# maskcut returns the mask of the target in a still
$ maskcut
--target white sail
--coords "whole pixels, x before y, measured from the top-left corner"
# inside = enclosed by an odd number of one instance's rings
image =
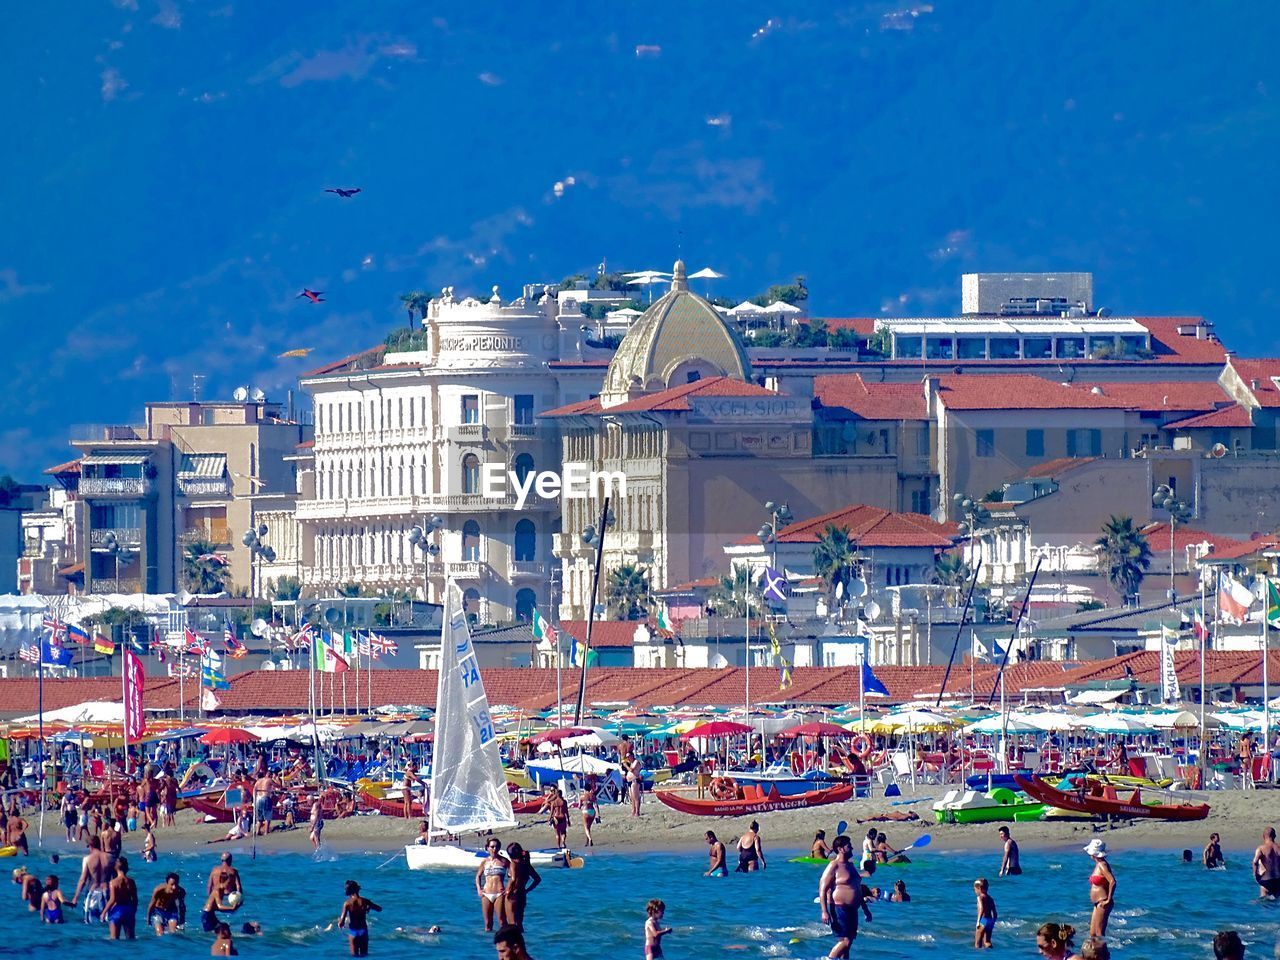
[[[446,590],[435,722],[435,736],[430,787],[430,826],[453,833],[486,830],[514,826],[516,822],[500,759],[499,747],[464,610],[461,589],[450,579]]]

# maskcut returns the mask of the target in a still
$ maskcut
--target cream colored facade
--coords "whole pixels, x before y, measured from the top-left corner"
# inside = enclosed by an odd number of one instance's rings
[[[581,399],[599,389],[599,369],[558,373],[550,367],[560,356],[562,342],[576,340],[583,319],[575,301],[562,307],[548,294],[502,302],[496,290],[490,300],[456,299],[448,289],[430,304],[423,325],[426,341],[422,350],[387,354],[368,363],[353,362],[302,379],[314,401],[313,494],[297,505],[302,575],[306,591],[313,593],[352,583],[383,590],[406,589],[438,603],[447,577],[458,580],[470,611],[481,623],[502,623],[528,617],[535,604],[548,608],[554,566],[551,548],[560,502],[532,496],[519,508],[508,472],[560,470],[559,452],[550,429],[536,421],[537,414],[569,399]],[[429,539],[440,552],[432,558],[409,542],[409,531],[436,515],[444,526]],[[485,488],[486,466],[502,472],[507,494],[489,497]]]

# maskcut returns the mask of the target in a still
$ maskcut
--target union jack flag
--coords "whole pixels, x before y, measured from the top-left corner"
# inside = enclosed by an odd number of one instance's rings
[[[67,631],[66,625],[58,618],[52,615],[46,614],[43,619],[43,629],[51,632],[54,639],[65,639]]]
[[[286,649],[295,650],[301,650],[310,648],[312,642],[313,632],[313,625],[307,624],[296,634],[291,637],[286,634],[284,642]]]
[[[18,652],[19,658],[26,662],[37,664],[40,662],[40,652],[38,647],[34,645],[21,645]]]
[[[374,655],[376,659],[381,655],[395,656],[398,652],[398,646],[394,641],[377,634],[370,634],[370,641],[375,652]]]
[[[247,653],[247,647],[239,641],[236,635],[234,627],[228,618],[224,618],[224,631],[223,636],[224,642],[224,646],[228,655],[234,659],[239,659],[244,657]]]

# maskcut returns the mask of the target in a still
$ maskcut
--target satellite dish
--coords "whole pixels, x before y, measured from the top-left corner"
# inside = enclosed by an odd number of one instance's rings
[[[729,660],[722,654],[714,654],[709,661],[709,666],[716,669],[722,669],[729,666]]]
[[[253,401],[258,403],[263,402],[266,398],[265,392],[260,388],[254,387],[250,392],[250,396]]]
[[[251,633],[257,637],[262,637],[267,633],[268,625],[266,621],[261,618],[257,618],[251,623],[250,628]]]
[[[233,392],[233,399],[237,402],[245,402],[249,396],[249,391],[247,387],[239,386]]]
[[[342,610],[335,606],[330,606],[323,612],[323,618],[329,625],[336,625],[342,621]]]
[[[868,583],[863,578],[857,578],[853,583],[851,590],[851,595],[859,598],[867,595],[869,591]]]
[[[1210,449],[1211,456],[1216,459],[1224,457],[1228,451],[1228,448],[1223,443],[1219,442],[1213,445]]]
[[[877,601],[872,600],[867,603],[864,608],[864,612],[869,620],[874,621],[880,617],[882,611],[880,606]]]

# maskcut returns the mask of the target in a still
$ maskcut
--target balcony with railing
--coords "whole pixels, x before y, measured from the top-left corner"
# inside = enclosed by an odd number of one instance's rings
[[[536,578],[543,579],[547,578],[548,567],[545,561],[539,561],[512,560],[509,564],[509,579],[524,578]]]
[[[225,476],[221,478],[193,477],[179,477],[177,481],[180,493],[189,498],[229,498],[232,492],[230,479]]]
[[[508,435],[510,439],[530,440],[537,439],[538,435],[538,427],[534,424],[510,424],[508,427]]]
[[[479,443],[485,440],[489,431],[484,423],[468,423],[454,425],[446,427],[446,434],[449,441],[457,443],[465,443],[472,444]]]
[[[93,594],[137,594],[142,592],[142,584],[140,580],[135,578],[94,578],[91,583],[89,592]]]
[[[108,478],[87,476],[81,478],[78,485],[78,492],[81,497],[108,496],[148,496],[152,490],[152,481],[144,477],[120,477]]]
[[[108,534],[114,534],[116,542],[127,548],[136,548],[142,543],[142,532],[140,528],[126,527],[114,527],[116,528],[93,529],[89,531],[89,540],[91,548],[103,547],[107,541]]]
[[[185,545],[200,542],[207,542],[217,546],[226,546],[232,543],[230,528],[224,523],[198,523],[190,526],[178,536],[178,544]]]
[[[475,560],[466,560],[457,562],[450,562],[446,563],[448,576],[458,580],[479,581],[484,579],[487,566],[483,561]]]

